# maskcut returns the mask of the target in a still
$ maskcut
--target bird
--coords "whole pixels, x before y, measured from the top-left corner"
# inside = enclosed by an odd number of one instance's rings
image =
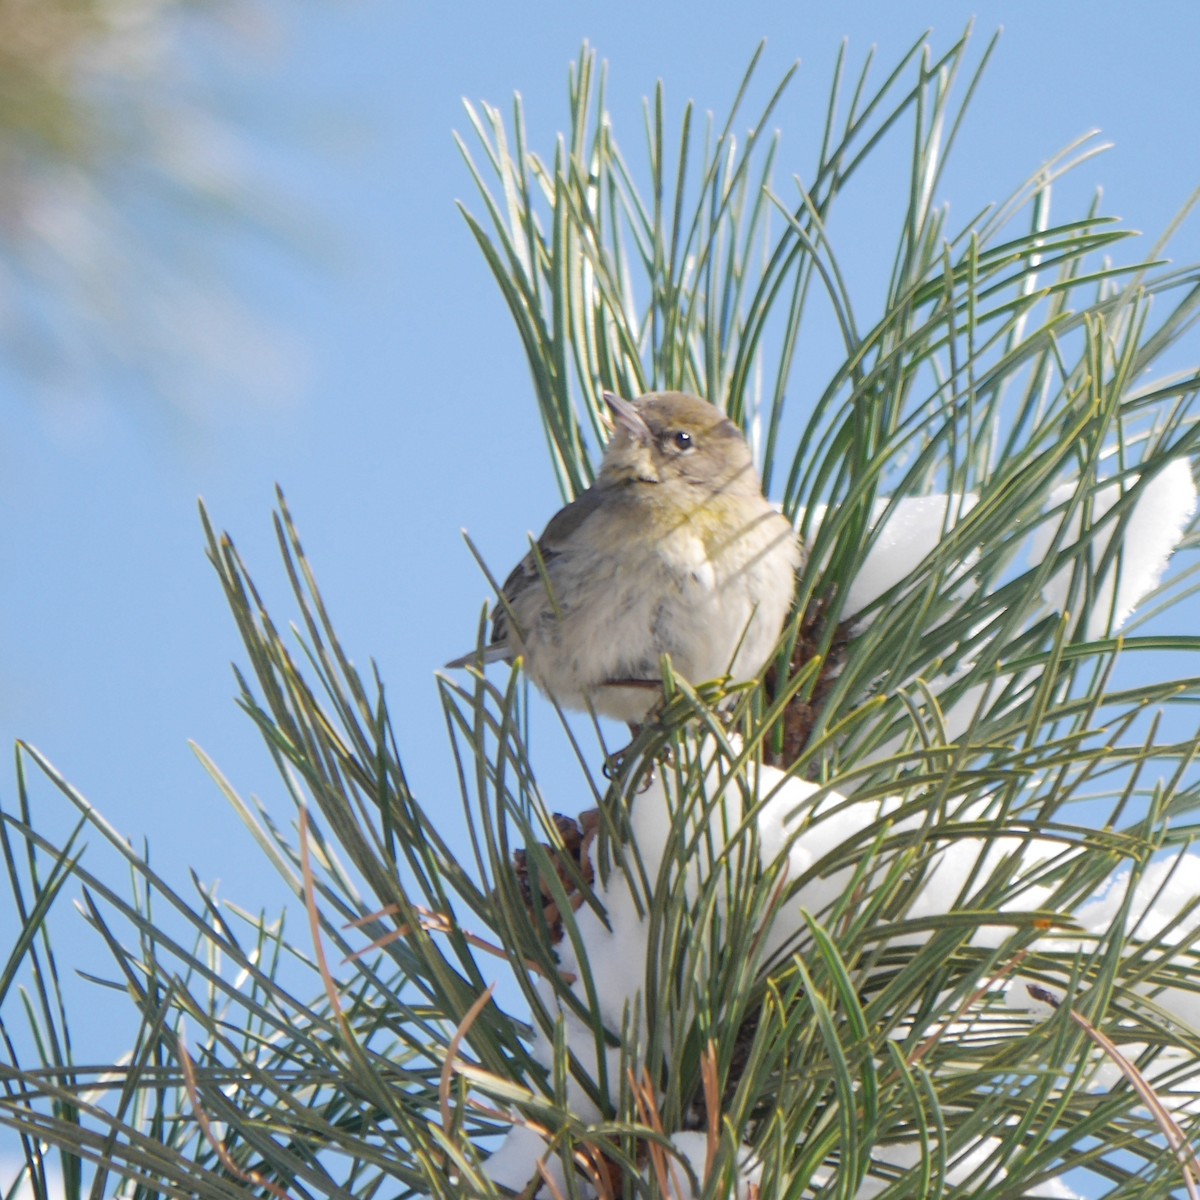
[[[614,426],[595,482],[552,517],[536,543],[507,577],[492,613],[490,643],[447,664],[448,669],[521,658],[529,679],[561,708],[588,710],[639,727],[662,698],[662,656],[669,655],[672,672],[693,684],[722,679],[737,684],[754,680],[771,656],[793,604],[796,575],[806,561],[803,546],[791,523],[767,501],[742,430],[710,402],[679,391],[658,391],[631,400],[603,392]]]

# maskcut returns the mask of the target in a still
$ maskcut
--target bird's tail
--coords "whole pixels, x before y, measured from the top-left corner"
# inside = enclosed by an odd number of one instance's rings
[[[474,665],[481,665],[504,660],[509,657],[508,647],[500,643],[494,643],[489,645],[476,648],[446,663],[443,668],[447,670],[458,669]]]

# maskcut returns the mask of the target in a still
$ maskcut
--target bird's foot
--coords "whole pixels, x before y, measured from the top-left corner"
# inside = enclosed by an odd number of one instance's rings
[[[604,777],[611,782],[615,782],[623,776],[628,766],[634,761],[630,753],[642,727],[630,724],[632,737],[630,743],[621,749],[606,754],[601,770]],[[638,774],[630,780],[634,792],[639,794],[647,790],[652,782],[656,763],[653,759],[649,760],[641,759],[638,765]]]
[[[606,755],[601,772],[607,780],[614,781],[625,774],[630,764],[636,762],[636,775],[631,778],[636,793],[640,794],[648,789],[653,779],[655,768],[661,765],[669,765],[673,760],[673,751],[669,744],[661,745],[653,755],[644,755],[635,760],[631,753],[643,730],[654,721],[652,713],[650,719],[643,723],[628,722],[631,738],[627,745]]]

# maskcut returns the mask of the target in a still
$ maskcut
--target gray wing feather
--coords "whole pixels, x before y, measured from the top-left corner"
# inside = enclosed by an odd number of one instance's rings
[[[604,500],[604,489],[593,486],[556,513],[551,519],[537,541],[537,556],[532,548],[509,575],[502,589],[502,599],[493,612],[492,646],[506,644],[508,629],[508,615],[505,607],[531,586],[543,587],[542,571],[548,569],[554,558],[561,553]]]
[[[550,520],[537,542],[537,552],[544,566],[540,568],[533,550],[529,551],[508,576],[502,588],[502,598],[493,611],[491,642],[481,651],[476,649],[447,663],[445,668],[453,669],[475,664],[494,662],[511,658],[512,652],[508,644],[508,617],[506,606],[531,586],[542,587],[542,571],[560,553],[604,500],[606,489],[593,486],[556,513]]]

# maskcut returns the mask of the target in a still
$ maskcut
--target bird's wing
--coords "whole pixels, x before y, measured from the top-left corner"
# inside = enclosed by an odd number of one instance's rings
[[[446,670],[508,659],[512,653],[507,641],[508,627],[508,607],[516,597],[531,586],[543,587],[542,573],[550,562],[560,553],[605,498],[605,490],[594,486],[557,512],[547,525],[537,543],[537,558],[532,548],[508,576],[501,590],[501,597],[493,612],[491,641],[486,647],[469,652],[446,664]]]
[[[556,513],[552,518],[537,541],[536,550],[531,549],[509,575],[502,588],[502,597],[493,614],[492,646],[504,642],[507,636],[508,624],[507,607],[530,586],[544,587],[543,573],[549,565],[566,547],[605,499],[605,489],[593,486]]]

